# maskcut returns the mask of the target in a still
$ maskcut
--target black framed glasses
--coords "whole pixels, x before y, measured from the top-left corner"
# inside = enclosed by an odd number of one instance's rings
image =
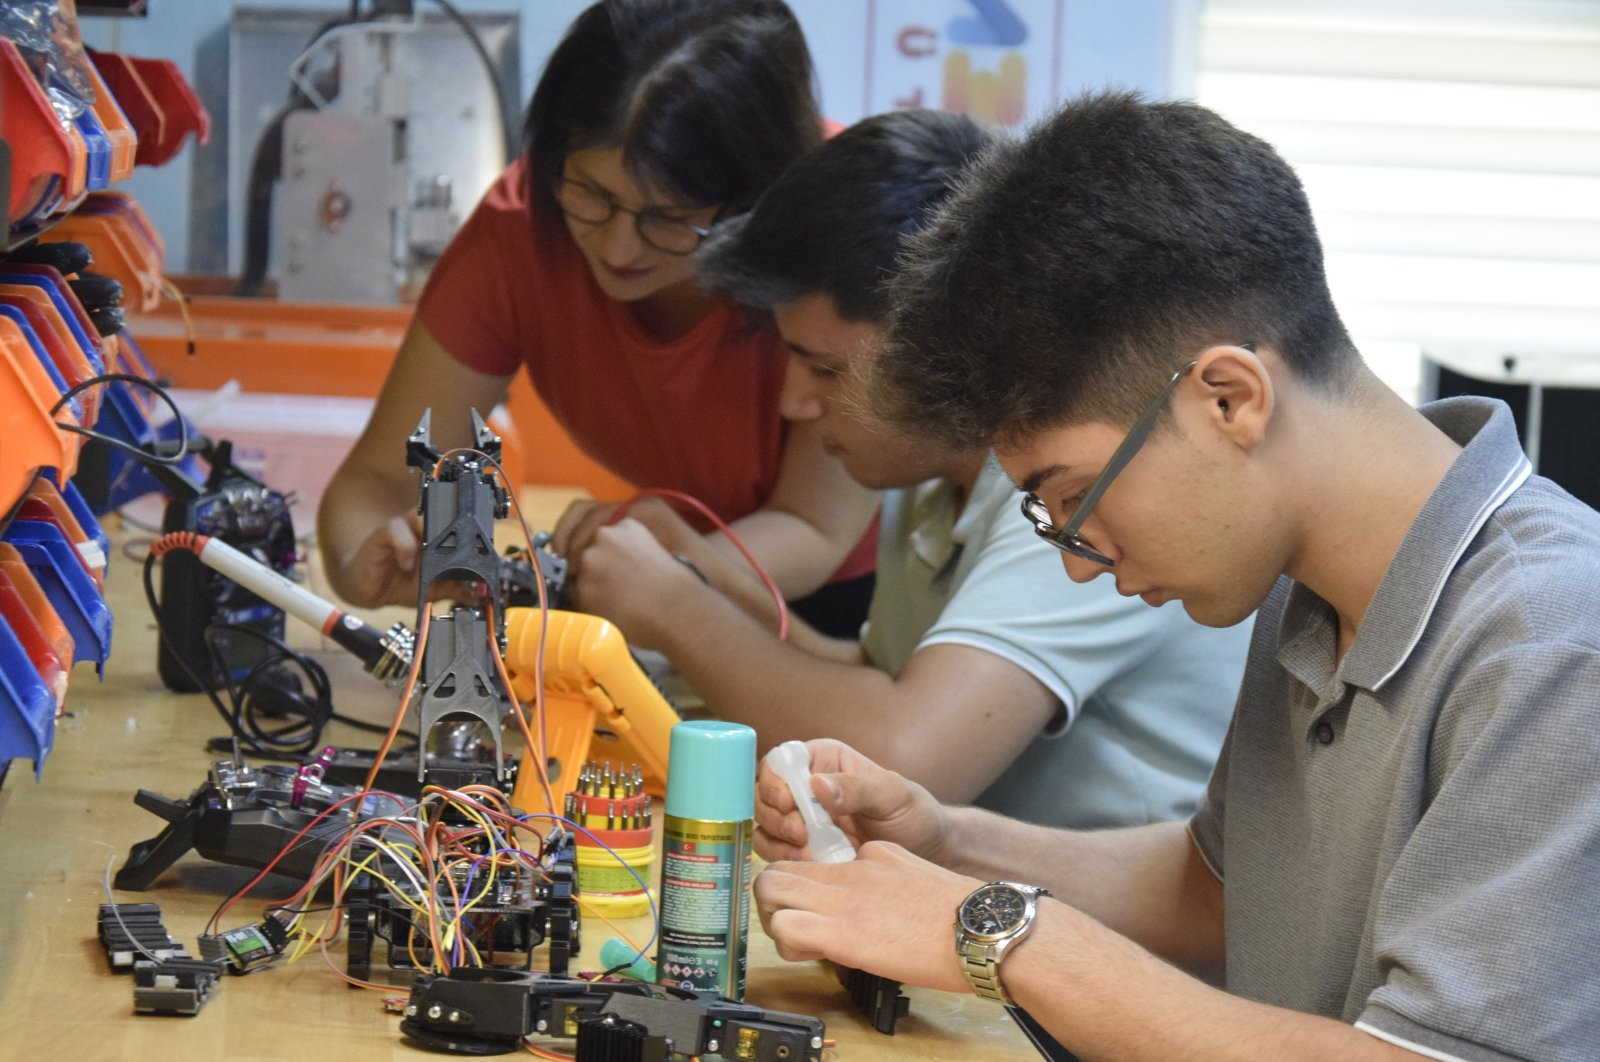
[[[561,178],[556,181],[555,196],[558,205],[565,215],[579,222],[597,225],[607,223],[619,213],[632,215],[637,233],[642,241],[656,250],[673,255],[686,255],[692,253],[709,233],[709,228],[680,218],[675,218],[652,208],[634,210],[623,206],[601,189],[586,182],[567,178]]]
[[[1065,525],[1058,529],[1051,522],[1048,506],[1034,493],[1026,493],[1021,501],[1021,512],[1029,520],[1038,536],[1062,551],[1107,567],[1115,564],[1078,533],[1098,501],[1121,471],[1141,449],[1181,380],[1196,367],[1197,361],[1191,360],[1172,374],[1157,397],[1141,415],[1078,504]],[[1248,342],[1238,345],[1254,353],[1255,343]]]

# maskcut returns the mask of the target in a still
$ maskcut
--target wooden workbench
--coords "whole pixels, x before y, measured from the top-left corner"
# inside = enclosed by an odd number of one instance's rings
[[[115,554],[107,589],[116,618],[113,652],[101,685],[83,665],[75,673],[54,746],[39,782],[18,762],[0,792],[0,1060],[46,1058],[76,1061],[315,1058],[342,1061],[424,1057],[398,1034],[398,1017],[384,1012],[381,993],[348,989],[315,953],[293,966],[276,965],[249,977],[226,977],[217,995],[193,1018],[134,1016],[131,974],[111,974],[96,936],[97,906],[104,901],[109,859],[120,867],[131,844],[156,835],[163,823],[131,802],[138,787],[183,799],[204,779],[211,758],[202,745],[225,728],[204,697],[166,692],[155,675],[155,633],[140,591],[138,560]],[[1007,1062],[1038,1057],[999,1007],[970,997],[910,989],[911,1010],[893,1037],[879,1034],[855,1011],[831,974],[818,964],[785,964],[752,917],[747,1000],[758,1005],[821,1017],[835,1046],[826,1053],[827,1062],[861,1062],[905,1058]],[[171,934],[189,947],[221,899],[245,883],[254,872],[208,862],[190,853],[145,893],[115,893],[116,902],[155,901]],[[290,641],[326,665],[340,712],[386,723],[396,694],[362,673],[356,661],[291,623]],[[227,919],[230,927],[258,917],[261,904],[286,894],[284,879],[273,879]],[[608,930],[586,918],[576,970],[592,969]],[[334,723],[324,737],[335,744],[372,748],[376,737]],[[391,995],[405,996],[412,976],[396,971]],[[128,530],[114,536],[137,556],[139,534]],[[386,625],[404,614],[392,609],[376,617]],[[342,938],[329,952],[342,964]],[[552,1048],[570,1054],[572,1041],[559,1041]]]

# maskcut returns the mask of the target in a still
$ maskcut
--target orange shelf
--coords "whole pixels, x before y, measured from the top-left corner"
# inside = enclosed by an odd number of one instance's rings
[[[131,311],[154,308],[161,299],[160,281],[164,246],[130,195],[119,192],[97,192],[87,197],[78,211],[62,219],[40,238],[45,242],[74,241],[85,245],[93,256],[92,271],[116,278],[124,287],[124,309]]]
[[[357,397],[375,397],[399,346],[411,311],[404,307],[348,307],[223,296],[191,296],[188,303],[196,355],[186,355],[190,334],[175,302],[166,299],[131,322],[141,347],[158,372],[181,388],[214,389],[234,379],[248,391]]]
[[[126,180],[132,175],[137,151],[137,135],[93,62],[84,65],[95,88],[94,113],[101,123],[111,147],[111,156],[109,180],[114,183]]]
[[[76,468],[78,436],[59,430],[48,411],[60,395],[28,341],[20,325],[8,318],[0,318],[0,423],[6,424],[6,459],[0,462],[0,503],[6,512],[27,490],[39,468],[55,467],[68,474]],[[65,408],[55,416],[72,423],[72,412]]]
[[[371,398],[377,395],[409,323],[413,308],[291,303],[270,299],[198,295],[188,298],[196,356],[186,355],[190,332],[170,299],[132,321],[143,350],[160,375],[185,388],[216,389],[235,379],[247,391]],[[504,463],[513,482],[580,488],[598,499],[631,496],[634,488],[583,453],[556,421],[523,374],[518,374],[510,388],[506,404],[507,419],[493,424],[504,440]]]
[[[56,367],[69,387],[75,387],[93,378],[95,370],[56,306],[42,289],[25,285],[0,283],[0,300],[24,309],[41,342],[46,346]],[[79,395],[85,424],[92,425],[97,417],[100,395],[96,389],[91,388]]]

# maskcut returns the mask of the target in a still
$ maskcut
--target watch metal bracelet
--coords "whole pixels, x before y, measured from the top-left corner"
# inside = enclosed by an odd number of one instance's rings
[[[1012,1003],[999,977],[999,955],[995,945],[978,943],[969,941],[960,955],[968,979],[975,994],[1007,1004]]]

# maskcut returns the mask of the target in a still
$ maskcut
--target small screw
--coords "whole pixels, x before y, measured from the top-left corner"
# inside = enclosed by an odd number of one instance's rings
[[[718,1054],[719,1046],[719,1042],[716,1040],[707,1040],[706,1050],[708,1054]]]
[[[452,1023],[459,1023],[462,1019],[461,1013],[457,1010],[451,1010],[448,1016],[448,1020]]]
[[[432,1020],[437,1020],[441,1017],[443,1010],[439,1004],[434,1004],[427,1010],[427,1017]]]
[[[417,1010],[416,1005],[412,1004],[406,1007],[405,1012],[408,1017],[415,1017]]]
[[[536,1031],[543,1033],[548,1031],[548,1025],[547,1021],[543,1019],[539,1019],[536,1023]]]

